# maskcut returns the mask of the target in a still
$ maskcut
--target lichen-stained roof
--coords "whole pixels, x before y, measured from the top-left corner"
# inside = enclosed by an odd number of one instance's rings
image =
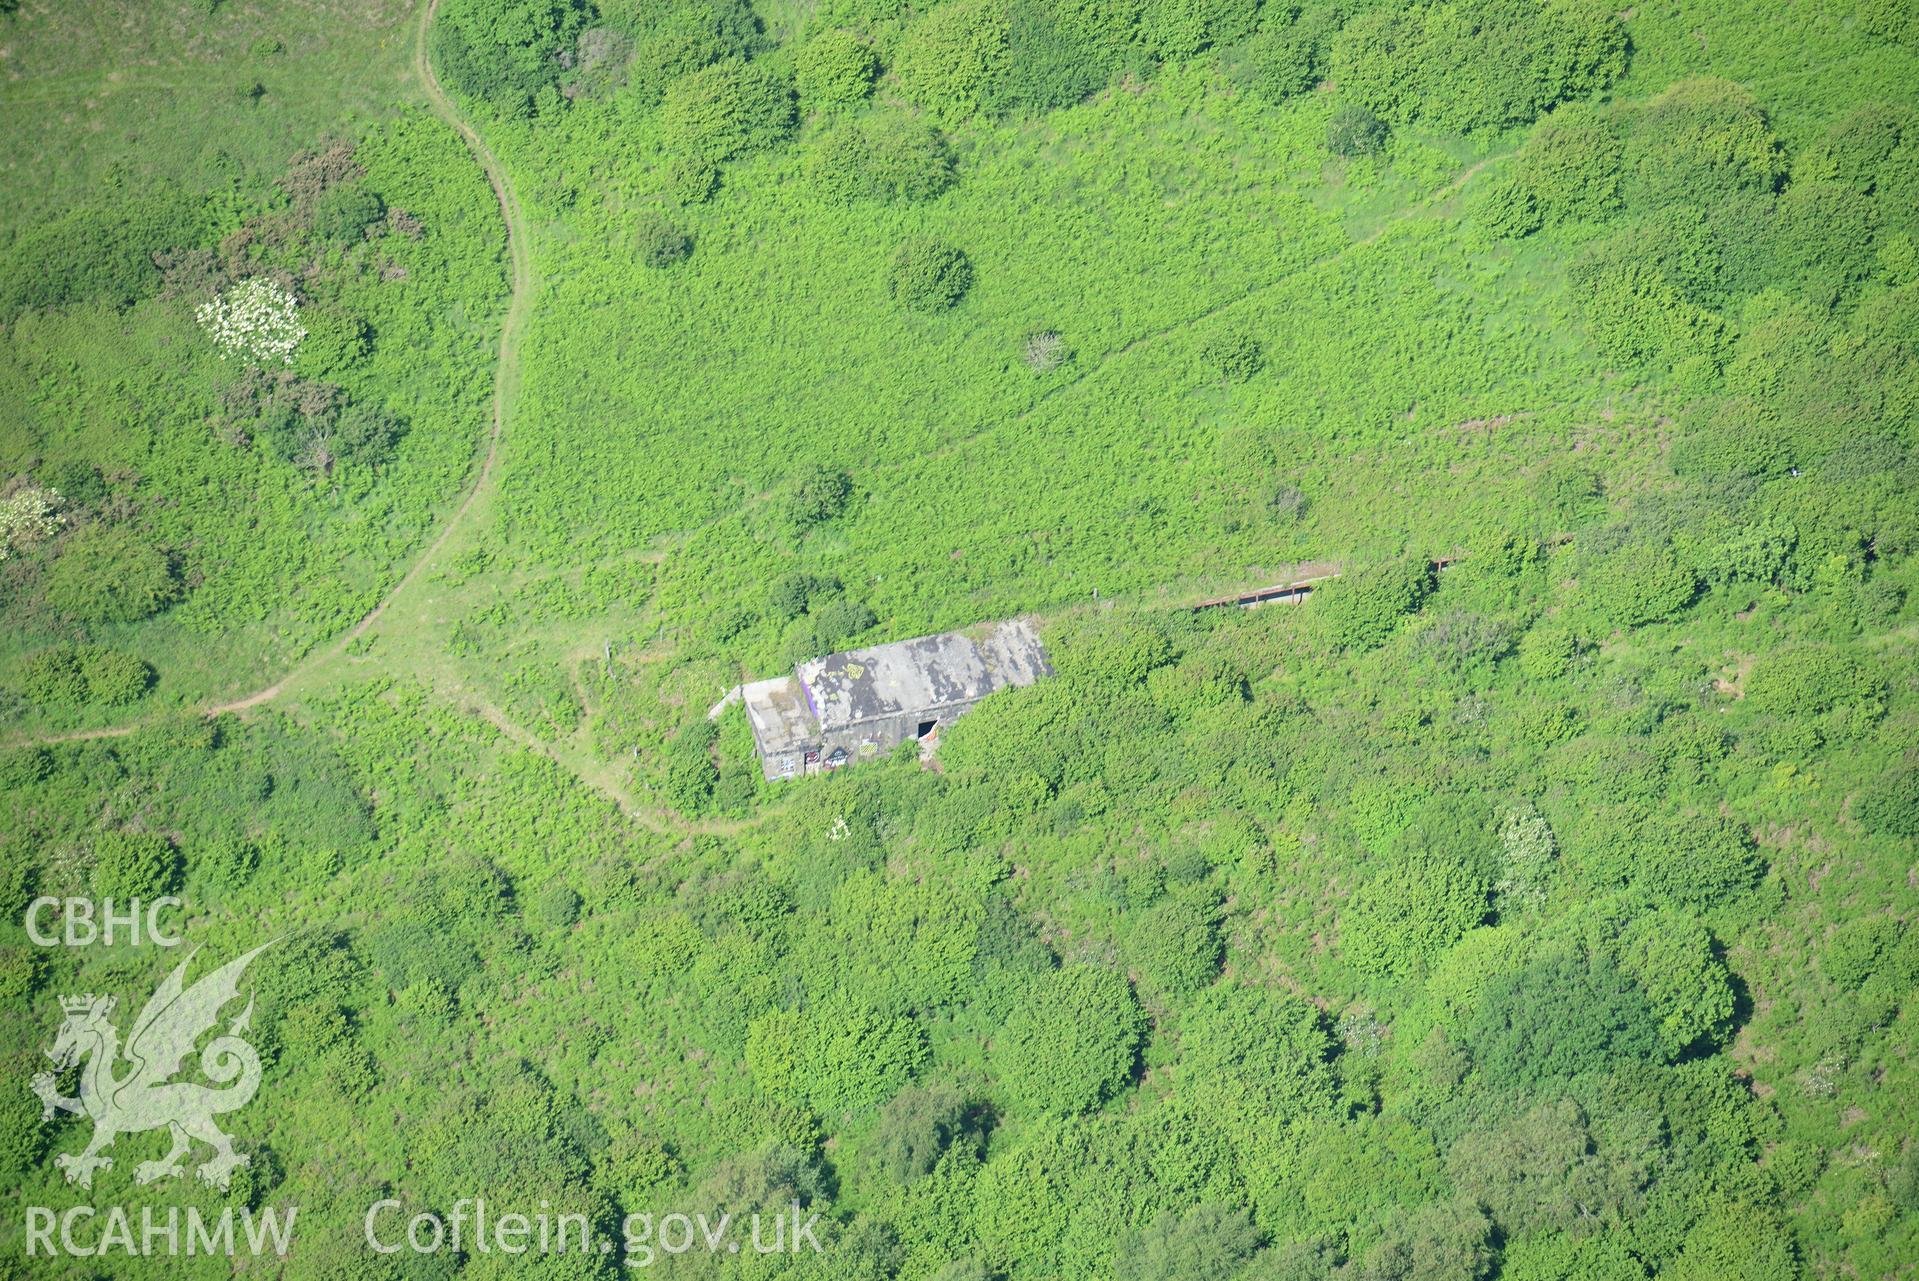
[[[773,754],[818,744],[819,726],[808,704],[805,692],[796,678],[789,675],[746,684],[742,690],[742,697],[756,741],[762,754]]]
[[[1025,686],[1053,672],[1037,635],[1027,619],[1014,620],[826,656],[801,664],[796,671],[822,728],[829,731],[879,718],[970,702],[1007,685]]]

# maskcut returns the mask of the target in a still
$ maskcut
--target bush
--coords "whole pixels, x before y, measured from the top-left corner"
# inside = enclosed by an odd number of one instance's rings
[[[1756,97],[1743,86],[1721,79],[1705,77],[1678,82],[1637,113],[1629,139],[1625,165],[1629,196],[1634,207],[1651,208],[1682,203],[1710,206],[1741,193],[1769,193],[1777,188],[1785,172],[1784,154]]]
[[[96,504],[107,497],[110,491],[97,465],[84,459],[71,459],[47,469],[45,474],[51,490],[67,505],[86,507]],[[45,495],[45,490],[22,491]],[[14,499],[20,498],[20,492],[16,492]]]
[[[945,881],[917,881],[862,872],[851,876],[833,892],[828,930],[818,941],[817,961],[830,973],[832,986],[858,1004],[884,1012],[904,1015],[951,1006],[969,989],[983,911],[978,898]]]
[[[1202,359],[1225,383],[1245,382],[1263,367],[1263,348],[1257,340],[1243,331],[1228,331],[1207,341],[1201,352]]]
[[[924,1061],[928,1054],[924,1030],[910,1018],[882,1016],[857,1005],[829,1002],[804,1011],[774,1011],[750,1022],[745,1057],[757,1083],[771,1094],[797,1094],[828,1115],[867,1109],[901,1089]]]
[[[337,459],[365,466],[374,466],[388,459],[408,430],[408,424],[384,409],[374,405],[356,402],[345,407],[340,414],[330,439],[330,448]]]
[[[1369,108],[1349,102],[1335,110],[1328,120],[1325,136],[1326,147],[1334,154],[1346,158],[1377,153],[1383,148],[1388,134],[1388,127]]]
[[[687,258],[692,250],[692,240],[688,235],[663,215],[655,212],[641,216],[635,238],[635,243],[641,261],[649,267],[656,269],[666,268]]]
[[[859,103],[870,94],[878,69],[878,61],[870,46],[849,31],[836,30],[823,33],[802,44],[796,54],[796,80],[800,100],[807,108],[834,108]]]
[[[133,702],[147,693],[155,679],[153,669],[143,660],[131,654],[101,646],[87,646],[79,652],[89,700],[95,703],[110,706]]]
[[[1172,1278],[1212,1281],[1243,1275],[1240,1270],[1255,1254],[1263,1236],[1245,1211],[1208,1203],[1188,1210],[1182,1215],[1163,1210],[1148,1226],[1128,1233],[1122,1241],[1113,1275],[1116,1281],[1161,1281]]]
[[[1223,982],[1205,990],[1194,1002],[1181,1031],[1181,1061],[1184,1072],[1201,1081],[1242,1083],[1256,1092],[1277,1117],[1331,1113],[1337,1098],[1337,1084],[1332,1067],[1334,1040],[1321,1010],[1303,997],[1262,985]]]
[[[670,151],[682,161],[713,166],[774,145],[791,135],[797,118],[792,88],[756,64],[730,59],[684,76],[668,89],[662,109],[662,127]]]
[[[1142,917],[1137,927],[1138,963],[1145,978],[1164,993],[1186,995],[1209,985],[1218,973],[1225,947],[1219,931],[1220,903],[1216,890],[1201,884],[1170,893]]]
[[[1735,292],[1744,288],[1729,267],[1729,241],[1738,238],[1719,218],[1708,216],[1694,206],[1672,206],[1641,215],[1596,245],[1593,257],[1646,265],[1688,303],[1707,309],[1726,306]]]
[[[1804,1277],[1798,1242],[1769,1207],[1713,1202],[1687,1232],[1679,1255],[1659,1270],[1660,1281],[1771,1281]]]
[[[1607,86],[1625,69],[1626,36],[1618,18],[1599,5],[1539,4],[1524,0],[1465,0],[1457,5],[1390,7],[1366,12],[1343,28],[1333,42],[1331,74],[1343,92],[1397,127],[1423,118],[1445,128],[1464,131],[1525,125],[1556,104]]]
[[[1518,239],[1536,232],[1543,224],[1543,216],[1536,197],[1516,178],[1499,176],[1478,185],[1467,198],[1468,214],[1485,236],[1495,239]]]
[[[1574,282],[1583,292],[1583,309],[1590,338],[1603,357],[1618,366],[1631,367],[1659,363],[1669,366],[1697,357],[1719,364],[1727,336],[1725,323],[1720,317],[1692,303],[1655,266],[1643,261],[1590,263],[1574,271]]]
[[[205,219],[196,202],[184,197],[123,195],[109,208],[83,207],[22,230],[9,245],[0,269],[0,319],[29,308],[47,308],[94,301],[120,306],[150,295],[161,281],[153,255],[202,240]]]
[[[1441,611],[1415,634],[1418,651],[1446,672],[1458,675],[1495,663],[1512,652],[1513,644],[1510,626],[1502,620],[1472,611],[1455,608]]]
[[[868,1148],[872,1161],[893,1185],[905,1184],[932,1172],[941,1157],[956,1146],[970,1149],[976,1156],[983,1154],[984,1138],[977,1109],[972,1106],[962,1091],[948,1084],[905,1088],[883,1107]]]
[[[802,466],[790,483],[785,503],[787,514],[796,529],[803,532],[833,519],[843,511],[852,494],[851,478],[844,472],[817,461]]]
[[[420,921],[403,921],[370,932],[363,937],[369,964],[382,973],[391,989],[399,990],[418,983],[429,983],[455,993],[463,982],[481,968],[481,960],[475,948],[466,938],[444,926]]]
[[[950,309],[962,300],[973,284],[974,275],[971,263],[962,250],[931,240],[915,239],[903,243],[894,255],[889,275],[889,289],[893,297],[909,310],[928,313]]]
[[[1503,1123],[1464,1134],[1447,1155],[1447,1169],[1454,1187],[1473,1203],[1487,1207],[1504,1232],[1520,1237],[1554,1229],[1567,1231],[1594,1220],[1616,1223],[1623,1212],[1635,1209],[1636,1171],[1630,1156],[1613,1169],[1614,1153],[1598,1151],[1579,1106],[1565,1099],[1537,1105]],[[1576,1274],[1585,1281],[1605,1281],[1608,1275],[1569,1271],[1553,1274],[1561,1281]],[[1643,1279],[1643,1270],[1627,1274]]]
[[[1892,918],[1881,914],[1840,925],[1827,941],[1821,957],[1821,967],[1830,981],[1840,990],[1855,990],[1863,986],[1878,970],[1882,961],[1893,952],[1900,939],[1900,925]]]
[[[358,182],[346,182],[330,186],[311,206],[310,224],[315,234],[328,241],[345,244],[363,240],[367,228],[385,217],[385,206],[379,196]]]
[[[1876,41],[1910,47],[1919,47],[1919,10],[1908,0],[1862,0],[1856,11],[1856,20],[1861,31]]]
[[[1619,959],[1647,996],[1659,1025],[1661,1048],[1668,1059],[1677,1060],[1695,1047],[1716,1048],[1730,1032],[1736,1006],[1727,968],[1715,953],[1713,937],[1705,927],[1683,911],[1667,911],[1645,915],[1632,923],[1620,940]]]
[[[527,922],[532,929],[555,934],[568,929],[579,919],[581,900],[579,894],[563,883],[556,882],[541,889],[533,898],[527,909]]]
[[[1691,427],[1673,443],[1669,461],[1676,474],[1691,477],[1749,477],[1767,479],[1784,474],[1793,463],[1791,443],[1758,406],[1736,402],[1722,407],[1709,421]]]
[[[788,633],[787,656],[794,662],[841,649],[876,623],[877,619],[869,607],[860,602],[841,598],[811,609],[804,623]]]
[[[1857,191],[1870,194],[1890,177],[1892,186],[1901,187],[1919,175],[1913,168],[1919,157],[1910,146],[1902,148],[1901,143],[1919,136],[1919,122],[1909,108],[1878,102],[1860,105],[1825,130],[1818,141],[1794,159],[1794,180],[1837,181]]]
[[[1459,1281],[1480,1281],[1493,1275],[1494,1265],[1499,1256],[1495,1230],[1486,1210],[1470,1199],[1431,1201],[1392,1221],[1382,1240],[1366,1254],[1363,1266],[1352,1275],[1368,1279],[1450,1278]]]
[[[1699,588],[1692,571],[1680,564],[1669,545],[1638,539],[1606,555],[1581,583],[1590,608],[1610,625],[1625,628],[1676,618],[1691,604]]]
[[[23,1088],[10,1091],[0,1103],[0,1177],[16,1184],[28,1176],[43,1157],[55,1131],[42,1117],[41,1105],[29,1091]],[[10,1065],[23,1082],[34,1073],[45,1069],[46,1061],[35,1054],[30,1060],[21,1060]]]
[[[1658,906],[1675,905],[1703,912],[1722,905],[1757,885],[1766,871],[1766,862],[1745,830],[1726,819],[1701,815],[1684,819],[1645,832],[1629,873],[1632,885],[1645,893]]]
[[[1434,962],[1423,988],[1428,1010],[1449,1031],[1476,1012],[1488,984],[1511,971],[1524,952],[1524,938],[1515,924],[1474,927]],[[1500,886],[1503,897],[1507,886]]]
[[[86,624],[134,622],[150,616],[177,600],[181,589],[170,556],[128,526],[95,523],[75,532],[46,574],[45,589],[48,604],[59,613]]]
[[[909,27],[893,65],[905,95],[944,123],[956,123],[984,110],[1010,63],[1010,21],[1002,0],[958,0],[933,8]]]
[[[1143,1013],[1124,977],[1106,969],[1082,964],[1065,966],[1036,981],[1014,1009],[993,1045],[991,1064],[1010,1101],[1020,1108],[1060,1114],[1091,1111],[1120,1092],[1132,1074],[1145,1024]]]
[[[1509,809],[1503,816],[1498,834],[1503,860],[1502,876],[1497,888],[1501,895],[1527,899],[1542,898],[1557,867],[1558,843],[1551,826],[1529,800]]]
[[[1271,103],[1278,104],[1312,89],[1323,78],[1325,53],[1311,31],[1299,24],[1269,27],[1252,38],[1245,50],[1247,83],[1258,96]]]
[[[1369,649],[1385,642],[1406,615],[1417,610],[1432,587],[1433,572],[1429,561],[1407,558],[1361,566],[1315,588],[1310,601],[1320,630],[1333,644],[1346,649]]]
[[[868,171],[870,160],[868,143],[860,127],[854,123],[828,130],[809,146],[805,154],[804,169],[809,185],[816,194],[829,202],[849,203],[872,194]]]
[[[1567,104],[1537,122],[1514,160],[1514,182],[1530,196],[1544,220],[1554,222],[1599,220],[1618,210],[1620,203],[1620,172],[1624,147],[1609,121],[1597,108],[1582,104]]]
[[[1071,360],[1073,352],[1059,333],[1048,328],[1030,333],[1021,344],[1021,357],[1030,369],[1037,373],[1049,373]]]
[[[831,600],[840,598],[843,593],[843,586],[837,578],[830,578],[802,573],[792,573],[775,580],[768,589],[768,605],[773,617],[782,621],[796,619],[817,605],[822,606]]]
[[[691,3],[649,1],[641,21],[634,22],[635,15],[624,17],[622,26],[636,28],[631,58],[620,71],[626,79],[626,90],[642,105],[658,104],[669,85],[681,77],[723,60],[752,58],[765,44],[758,20],[746,0],[697,0]],[[609,61],[609,67],[619,67],[618,61]]]
[[[257,869],[260,858],[260,848],[250,840],[229,835],[207,842],[196,849],[192,863],[194,874],[217,892],[230,891],[244,886]]]
[[[366,359],[371,349],[371,332],[364,319],[333,306],[310,306],[301,311],[301,322],[307,330],[294,355],[293,367],[301,377],[320,382],[339,383]]]
[[[591,12],[583,0],[449,0],[433,25],[434,60],[452,87],[510,113],[525,113],[540,90],[558,83],[562,53],[572,49]]]
[[[671,160],[664,176],[666,193],[670,198],[690,206],[698,205],[710,200],[720,187],[720,172],[717,164],[691,157],[676,157]]]
[[[1854,814],[1861,825],[1875,834],[1911,841],[1919,840],[1919,767],[1907,765],[1887,773],[1863,790],[1854,801]]]
[[[1882,693],[1882,684],[1872,669],[1855,654],[1841,647],[1808,644],[1778,648],[1756,662],[1746,682],[1746,703],[1751,710],[1800,721],[1837,708],[1875,701]]]
[[[79,651],[76,647],[63,645],[44,650],[22,662],[18,679],[19,693],[31,702],[50,707],[74,707],[90,701],[91,695]]]
[[[1091,21],[1095,12],[1073,10],[1045,0],[1012,0],[1007,25],[1007,54],[986,94],[988,108],[999,113],[1038,112],[1071,105],[1094,92],[1107,80],[1118,61],[1118,49],[1102,40],[1102,34]]]
[[[1875,209],[1871,196],[1839,182],[1795,181],[1777,200],[1763,248],[1774,265],[1775,273],[1799,293],[1825,308],[1854,295],[1875,267],[1874,238]]]
[[[1381,873],[1354,893],[1340,922],[1342,947],[1348,959],[1363,971],[1380,976],[1398,976],[1427,968],[1450,946],[1485,918],[1489,906],[1487,878],[1458,859],[1430,851],[1404,865]]]
[[[881,116],[839,126],[825,134],[809,151],[805,168],[812,186],[824,198],[842,203],[860,199],[921,202],[942,195],[954,181],[953,157],[944,135],[933,125],[904,116]]]
[[[93,864],[89,881],[96,896],[124,902],[136,898],[149,899],[168,893],[176,887],[180,866],[179,854],[170,843],[158,836],[117,831],[100,834],[93,843]]]
[[[703,717],[689,723],[674,736],[668,748],[663,792],[667,803],[683,815],[698,815],[706,810],[718,780],[718,768],[712,757],[712,749],[718,735],[718,727]]]
[[[1101,699],[1109,699],[1144,684],[1151,673],[1173,661],[1174,649],[1159,620],[1151,615],[1101,613],[1072,620],[1058,635],[1047,640],[1058,676],[1077,691]]]
[[[1258,22],[1259,0],[1146,0],[1141,12],[1140,39],[1150,52],[1163,59],[1186,58],[1214,46],[1234,43],[1251,36]]]
[[[1650,1062],[1658,1052],[1658,1023],[1646,998],[1605,954],[1588,957],[1571,950],[1560,950],[1490,984],[1467,1038],[1476,1067],[1497,1087],[1543,1088],[1584,1072],[1604,1071],[1617,1062]]]
[[[0,944],[0,999],[17,1008],[25,1004],[39,980],[41,969],[41,958],[33,949]]]
[[[1530,679],[1542,681],[1556,680],[1568,672],[1578,652],[1578,637],[1567,628],[1537,623],[1520,640],[1518,646],[1518,663],[1521,671]]]

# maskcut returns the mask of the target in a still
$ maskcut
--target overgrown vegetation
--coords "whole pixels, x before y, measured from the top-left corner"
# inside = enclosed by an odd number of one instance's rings
[[[1906,7],[1406,3],[606,0],[443,0],[428,50],[531,221],[530,329],[500,351],[502,213],[453,130],[345,78],[332,110],[293,87],[358,46],[306,32],[314,7],[152,6],[220,54],[219,103],[236,155],[185,156],[119,129],[65,141],[56,189],[9,212],[0,294],[0,575],[5,989],[16,1078],[40,1071],[65,992],[108,992],[132,1011],[179,958],[151,948],[35,948],[18,926],[30,897],[181,895],[189,941],[222,958],[277,938],[249,979],[266,1084],[232,1125],[252,1161],[228,1192],[130,1179],[165,1136],[124,1135],[93,1194],[62,1179],[85,1122],[42,1123],[28,1091],[0,1110],[0,1166],[25,1205],[298,1204],[288,1277],[622,1273],[632,1256],[384,1258],[361,1235],[369,1204],[576,1208],[616,1241],[622,1216],[800,1206],[824,1223],[818,1259],[661,1258],[680,1275],[1222,1281],[1901,1277],[1919,1251],[1913,842],[1919,839],[1913,490],[1919,474],[1919,38]],[[823,651],[1032,611],[1058,673],[941,727],[938,750],[769,787],[728,689]],[[421,572],[387,597],[463,489],[495,412],[505,423],[496,467]],[[387,600],[345,649],[241,714],[200,715],[217,697],[264,686]],[[55,13],[30,6],[0,19],[62,93]],[[1192,600],[1299,577],[1320,580],[1303,604],[1192,612]],[[230,1275],[227,1260],[191,1259],[163,1274]]]

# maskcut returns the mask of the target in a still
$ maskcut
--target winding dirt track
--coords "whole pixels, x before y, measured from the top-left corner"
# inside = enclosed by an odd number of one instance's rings
[[[379,602],[350,629],[300,661],[272,683],[248,694],[199,709],[208,717],[252,709],[278,699],[289,686],[337,659],[384,616],[390,605],[422,576],[467,518],[476,501],[492,484],[511,399],[518,390],[520,371],[519,339],[529,312],[535,282],[529,247],[530,230],[503,166],[445,92],[428,58],[428,36],[441,0],[429,0],[421,9],[415,32],[413,66],[415,78],[432,111],[459,133],[485,174],[499,204],[506,231],[510,274],[510,293],[499,336],[489,435],[478,473],[440,529]],[[1391,217],[1369,235],[1328,257],[1250,291],[1257,294],[1352,250],[1375,242],[1392,226],[1457,194],[1474,176],[1499,157],[1490,157],[1472,165],[1443,189]],[[1228,299],[1161,331],[1133,339],[1069,382],[1049,389],[1014,421],[1023,423],[1045,400],[1094,374],[1139,347],[1241,303],[1251,294]],[[126,736],[142,722],[131,723],[25,738],[5,745],[70,742]],[[946,453],[967,443],[983,430],[946,443],[936,453]]]
[[[487,444],[477,475],[437,534],[377,604],[350,629],[304,659],[271,684],[243,696],[201,708],[207,717],[254,708],[277,699],[291,682],[336,659],[383,616],[391,604],[423,574],[465,520],[478,497],[492,484],[510,401],[519,384],[519,337],[529,310],[534,281],[530,258],[528,226],[502,165],[444,91],[433,70],[427,52],[429,30],[441,0],[429,0],[422,8],[415,32],[414,73],[432,111],[459,133],[486,175],[499,204],[506,230],[510,275],[509,303],[501,324]],[[138,727],[138,722],[32,738],[23,741],[41,743],[69,742],[125,736]]]

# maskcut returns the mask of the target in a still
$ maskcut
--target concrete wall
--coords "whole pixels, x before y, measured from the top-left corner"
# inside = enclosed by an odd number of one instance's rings
[[[933,719],[942,732],[958,717],[976,706],[979,700],[970,700],[856,723],[839,730],[824,732],[822,743],[789,751],[760,754],[764,776],[769,782],[832,769],[829,761],[836,749],[844,753],[844,765],[883,756],[901,743],[916,738],[920,722]],[[818,760],[809,763],[804,757],[816,747]]]
[[[860,722],[824,734],[822,763],[837,749],[846,752],[846,763],[872,759],[885,754],[901,743],[915,738],[919,723],[926,720],[936,720],[941,731],[960,715],[977,705],[978,699],[902,713],[897,716]]]
[[[798,776],[803,772],[803,751],[788,751],[774,754],[760,753],[764,778],[770,782]]]

